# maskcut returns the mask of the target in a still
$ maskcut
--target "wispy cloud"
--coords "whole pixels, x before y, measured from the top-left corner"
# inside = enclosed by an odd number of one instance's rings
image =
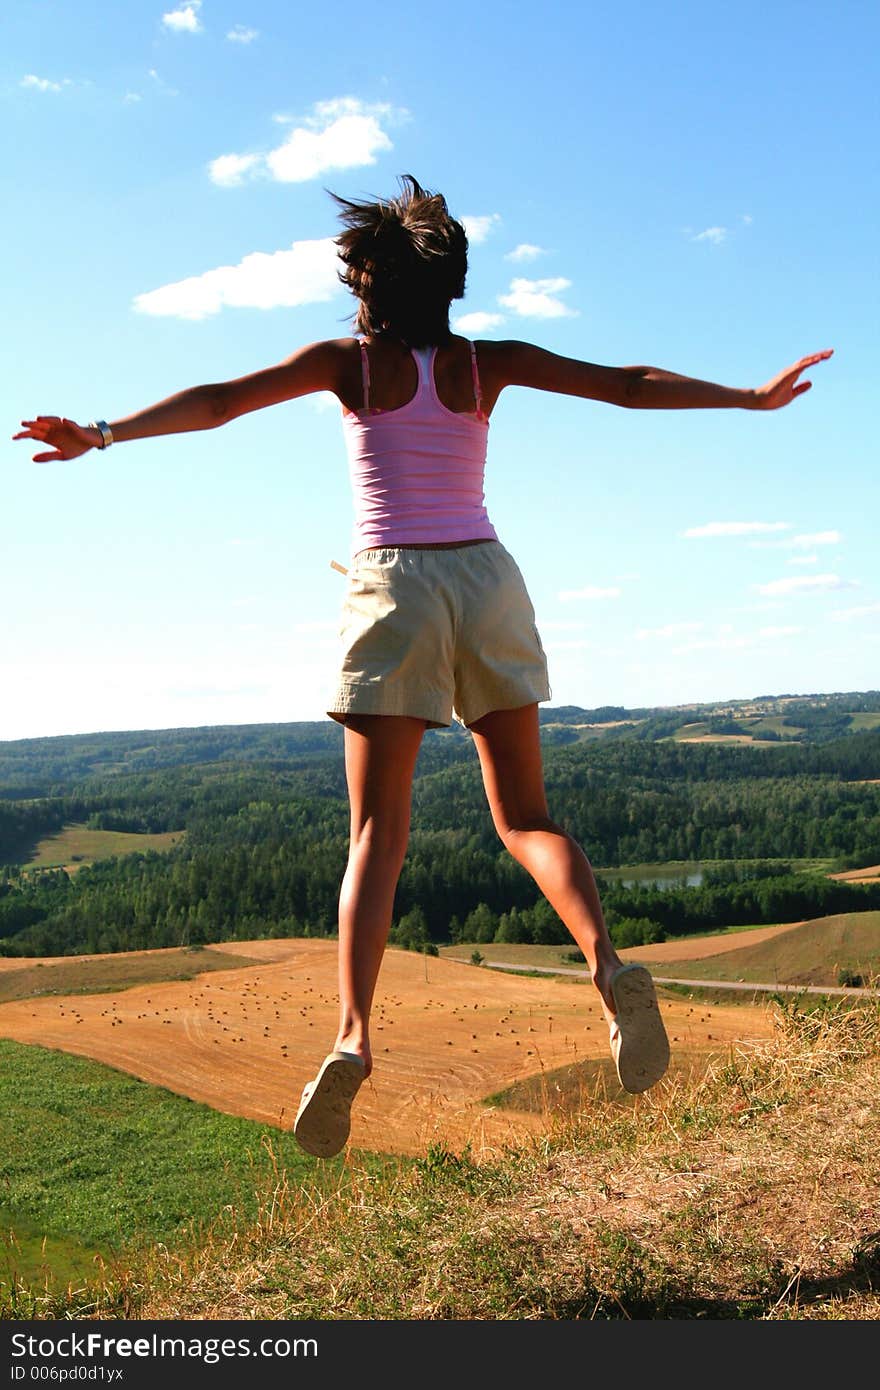
[[[690,236],[690,240],[696,242],[708,241],[716,245],[721,244],[727,237],[727,228],[720,226],[713,226]]]
[[[790,565],[810,565],[818,563],[818,555],[814,554],[803,556],[790,556],[786,562]]]
[[[469,242],[477,244],[485,242],[496,226],[502,221],[498,213],[484,215],[476,215],[470,214],[462,216],[460,220],[465,229]]]
[[[558,595],[559,601],[566,602],[576,600],[592,600],[611,599],[620,597],[622,591],[616,587],[585,586],[579,589],[562,590]]]
[[[756,638],[752,636],[740,635],[722,635],[717,637],[701,639],[690,642],[672,649],[672,655],[682,655],[690,652],[708,650],[737,650],[747,648],[756,645]]]
[[[571,287],[571,281],[560,277],[534,280],[519,278],[512,279],[509,292],[498,297],[499,304],[521,317],[552,318],[575,316],[576,312],[556,296]]]
[[[169,85],[160,75],[155,68],[148,69],[148,75],[162,92],[166,95],[171,96],[176,96],[179,94],[177,90]]]
[[[759,629],[757,633],[737,633],[732,624],[724,623],[717,626],[714,635],[706,635],[684,643],[673,648],[671,655],[681,655],[701,651],[731,651],[755,648],[764,643],[781,640],[798,635],[803,631],[802,627],[792,625],[782,626],[766,626]]]
[[[290,248],[272,253],[254,252],[246,256],[236,265],[222,266],[139,295],[134,299],[133,308],[138,312],[154,316],[198,320],[217,314],[223,307],[243,307],[265,309],[296,306],[330,300],[340,289],[336,248],[332,239],[293,242]]]
[[[543,248],[535,244],[527,243],[520,243],[511,251],[505,254],[504,259],[516,263],[520,263],[529,262],[540,257],[541,255],[546,254]]]
[[[202,0],[190,0],[185,4],[162,15],[162,26],[174,32],[185,32],[194,33],[199,32],[204,28],[197,14],[201,8]]]
[[[700,631],[704,626],[701,621],[673,623],[651,629],[645,628],[636,630],[635,636],[637,640],[659,639],[682,636],[687,633]]]
[[[868,616],[880,615],[880,601],[871,603],[847,609],[837,610],[830,615],[833,620],[839,622],[851,622]]]
[[[505,322],[505,316],[501,314],[482,311],[475,311],[453,318],[453,327],[464,334],[485,332],[499,326]]]
[[[34,74],[27,74],[21,80],[19,85],[24,88],[44,92],[51,92],[56,93],[61,91],[63,87],[72,85],[72,80],[68,78],[57,81],[41,77]]]
[[[226,33],[226,39],[232,42],[247,45],[254,41],[259,35],[259,31],[255,29],[239,24],[238,24]]]
[[[846,580],[834,574],[823,574],[812,576],[799,576],[781,579],[752,586],[756,591],[767,596],[792,595],[813,593],[860,587],[856,581]]]
[[[757,549],[811,549],[816,546],[839,544],[843,538],[839,531],[831,529],[819,532],[798,534],[792,537],[777,541],[756,541],[750,543],[750,548]]]
[[[223,154],[209,163],[209,174],[214,182],[223,186],[235,186],[254,176],[264,175],[283,183],[305,182],[333,169],[344,169],[375,164],[377,154],[393,149],[392,143],[383,126],[405,115],[386,104],[366,104],[356,98],[344,97],[315,104],[311,114],[290,130],[281,145],[265,153]],[[276,122],[287,124],[290,118],[276,115]]]
[[[716,521],[688,529],[679,534],[684,538],[708,538],[726,536],[738,536],[788,530],[792,523],[784,522],[762,522]]]

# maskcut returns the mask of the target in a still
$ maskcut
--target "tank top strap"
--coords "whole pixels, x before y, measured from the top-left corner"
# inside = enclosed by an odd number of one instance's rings
[[[370,406],[370,374],[369,361],[366,346],[363,340],[360,340],[360,346],[362,373],[363,395],[363,409],[368,410]]]
[[[478,416],[482,416],[482,400],[481,389],[475,345],[473,341],[469,339],[469,345],[471,358],[473,387],[474,393],[476,412]]]
[[[436,393],[433,375],[433,369],[437,351],[436,347],[411,348],[410,350],[416,364],[418,376],[416,391],[413,399],[425,397],[430,399],[435,397]]]

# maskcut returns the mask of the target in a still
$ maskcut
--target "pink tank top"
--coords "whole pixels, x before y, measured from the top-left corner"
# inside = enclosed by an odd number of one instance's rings
[[[361,343],[365,407],[357,413],[343,412],[343,421],[355,510],[352,551],[403,545],[498,539],[484,504],[484,479],[489,421],[482,411],[475,348],[470,344],[476,409],[474,413],[456,413],[443,405],[436,392],[433,370],[437,347],[412,350],[419,374],[415,394],[404,406],[390,410],[369,409],[369,363],[365,345]]]

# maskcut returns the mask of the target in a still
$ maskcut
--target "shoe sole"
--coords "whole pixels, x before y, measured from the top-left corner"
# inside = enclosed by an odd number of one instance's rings
[[[328,1056],[311,1086],[310,1094],[303,1098],[293,1128],[294,1135],[301,1148],[312,1156],[327,1158],[335,1156],[343,1149],[350,1131],[350,1113],[351,1105],[365,1077],[365,1064],[354,1055],[336,1053]]]
[[[612,1049],[621,1085],[630,1093],[638,1094],[652,1087],[666,1073],[670,1057],[669,1042],[660,1012],[653,979],[649,971],[641,966],[627,966],[617,972],[610,984],[617,1012],[616,1021],[620,1031],[617,1043]]]

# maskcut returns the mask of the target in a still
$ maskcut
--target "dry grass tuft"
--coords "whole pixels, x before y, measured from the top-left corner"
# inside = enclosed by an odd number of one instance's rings
[[[256,1223],[246,1224],[232,1210],[221,1213],[206,1241],[175,1250],[159,1247],[136,1263],[106,1271],[95,1287],[12,1311],[11,1316],[185,1319],[495,1319],[622,1318],[875,1319],[880,1313],[880,1112],[880,1007],[843,1002],[809,1009],[782,1000],[771,1038],[749,1047],[735,1045],[700,1076],[676,1075],[625,1107],[594,1084],[577,1116],[548,1113],[545,1134],[480,1158],[434,1145],[421,1158],[371,1172],[352,1151],[333,1188],[292,1187],[276,1162]]]

